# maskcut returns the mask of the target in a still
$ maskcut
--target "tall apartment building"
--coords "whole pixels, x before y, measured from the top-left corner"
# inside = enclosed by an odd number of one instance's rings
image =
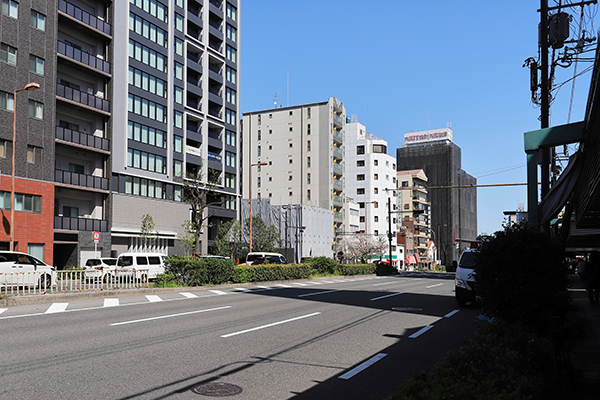
[[[342,229],[344,200],[344,141],[346,121],[346,111],[342,102],[333,97],[324,102],[277,108],[243,113],[243,198],[248,199],[250,195],[250,180],[252,180],[252,198],[269,198],[272,205],[304,204],[334,211],[334,232]],[[268,165],[255,165],[264,162]]]
[[[189,205],[181,201],[184,175],[197,173],[216,183],[214,199],[223,201],[223,207],[211,207],[209,221],[213,228],[204,230],[201,251],[205,252],[209,241],[220,223],[237,216],[238,178],[236,162],[239,158],[239,99],[237,85],[239,8],[237,0],[186,1],[146,0],[112,1],[104,0],[61,0],[49,2],[41,0],[3,0],[0,27],[2,47],[0,53],[0,108],[10,112],[0,112],[0,168],[3,174],[0,189],[5,195],[2,210],[6,216],[11,203],[5,194],[12,187],[6,174],[11,168],[11,121],[15,98],[13,91],[33,82],[40,84],[40,90],[17,92],[16,157],[15,248],[32,253],[59,267],[78,265],[97,251],[104,256],[129,250],[138,250],[142,215],[152,215],[159,238],[155,249],[172,255],[178,253],[177,234],[183,232],[182,223],[190,218]],[[0,246],[8,247],[6,232],[0,234]],[[93,232],[99,233],[99,242],[95,245]]]
[[[189,204],[181,201],[183,186],[181,181],[190,175],[200,176],[216,185],[215,193],[209,200],[224,202],[222,206],[210,207],[208,220],[203,233],[201,253],[205,253],[220,224],[237,216],[238,178],[236,162],[239,158],[239,106],[238,83],[239,48],[239,9],[237,0],[184,1],[130,0],[114,2],[115,30],[114,92],[112,170],[112,249],[120,252],[137,249],[142,216],[148,213],[153,217],[160,240],[156,245],[158,251],[174,255],[181,250],[177,243],[177,234],[182,232],[182,223],[191,218]]]
[[[346,123],[346,148],[345,153],[346,177],[346,195],[359,204],[360,212],[360,230],[368,234],[388,236],[389,224],[388,199],[391,199],[392,211],[392,232],[397,231],[396,170],[396,161],[394,156],[387,153],[387,141],[366,131],[366,127],[358,122]]]
[[[451,128],[406,133],[404,137],[404,146],[397,149],[397,171],[419,169],[423,169],[428,179],[429,187],[454,186],[450,188],[438,188],[429,190],[429,199],[431,203],[431,228],[439,234],[439,255],[443,264],[451,265],[454,260],[458,261],[460,254],[477,236],[477,192],[475,187],[457,187],[477,184],[476,179],[461,168],[461,149],[453,141],[453,133]]]
[[[431,235],[430,214],[430,203],[428,200],[427,177],[422,169],[417,170],[397,171],[398,187],[398,197],[400,206],[399,215],[402,233],[404,233],[406,238],[406,260],[408,264],[420,263],[428,260],[428,243],[435,234]]]

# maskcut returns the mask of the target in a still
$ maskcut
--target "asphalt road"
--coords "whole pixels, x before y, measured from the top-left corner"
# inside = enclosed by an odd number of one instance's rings
[[[417,370],[433,365],[475,332],[479,311],[474,308],[458,308],[453,296],[453,274],[414,274],[389,277],[359,277],[278,283],[263,287],[256,285],[218,290],[193,289],[155,295],[89,299],[63,303],[16,306],[0,309],[1,355],[0,398],[13,399],[194,399],[222,397],[205,394],[231,394],[231,399],[354,399],[383,398]]]

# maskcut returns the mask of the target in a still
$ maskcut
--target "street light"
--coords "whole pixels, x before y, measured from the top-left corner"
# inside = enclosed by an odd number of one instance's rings
[[[252,212],[253,214],[252,207],[252,167],[257,166],[268,165],[268,163],[266,162],[257,162],[259,163],[250,164],[250,169],[249,173],[250,177],[249,183],[250,183],[249,187],[250,209],[249,233],[249,253],[253,252],[252,251]]]
[[[14,90],[13,95],[13,120],[12,143],[12,159],[11,182],[11,211],[10,234],[10,251],[16,250],[14,248],[14,211],[15,181],[15,149],[16,127],[16,112],[17,98],[16,93],[23,91],[30,91],[35,90],[40,88],[40,85],[36,83],[28,83],[24,88]]]

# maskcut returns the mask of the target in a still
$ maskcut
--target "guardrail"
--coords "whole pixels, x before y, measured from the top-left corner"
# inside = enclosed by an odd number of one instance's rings
[[[148,287],[148,270],[130,270],[116,269],[114,270],[90,270],[46,271],[36,271],[5,273],[0,273],[0,295],[19,295],[42,294],[83,291],[100,290],[126,289]]]

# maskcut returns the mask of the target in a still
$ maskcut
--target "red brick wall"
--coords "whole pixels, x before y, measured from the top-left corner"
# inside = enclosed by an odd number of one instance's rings
[[[15,178],[15,193],[38,195],[42,196],[42,206],[41,213],[15,211],[14,215],[15,225],[15,242],[17,251],[26,252],[29,243],[44,243],[44,261],[51,266],[53,262],[54,205],[54,183],[25,179]],[[2,224],[0,228],[0,241],[10,242],[10,210],[0,210],[0,215],[2,219]],[[0,178],[0,190],[10,192],[11,190],[11,176],[2,175]]]

